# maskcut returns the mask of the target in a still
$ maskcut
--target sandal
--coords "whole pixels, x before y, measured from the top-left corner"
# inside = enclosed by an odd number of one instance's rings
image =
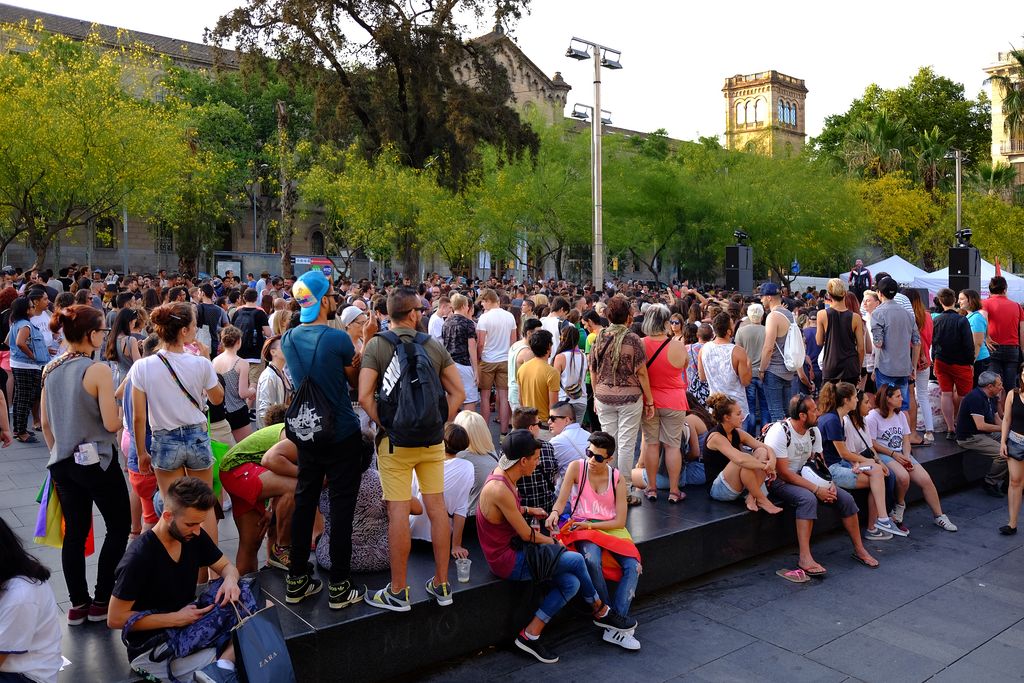
[[[657,501],[658,496],[656,488],[648,488],[644,490],[644,496],[649,502],[653,502]]]
[[[15,439],[22,443],[29,444],[34,444],[39,443],[38,439],[34,435],[30,433],[26,433],[22,435],[16,436],[15,435]]]
[[[677,504],[683,501],[686,497],[686,492],[677,492],[679,493],[671,492],[668,497],[668,503],[673,504]]]
[[[872,565],[866,560],[862,558],[855,553],[851,554],[852,558],[864,566],[873,569],[879,568],[880,564],[876,559],[876,564]]]
[[[641,499],[639,495],[634,491],[627,494],[627,506],[637,506],[641,504]]]
[[[776,575],[789,581],[795,583],[805,583],[811,580],[803,569],[797,568],[792,570],[780,569],[776,571]]]
[[[804,572],[807,576],[812,577],[822,577],[827,574],[827,570],[819,564],[817,570],[810,569],[806,567],[801,566],[797,567]]]

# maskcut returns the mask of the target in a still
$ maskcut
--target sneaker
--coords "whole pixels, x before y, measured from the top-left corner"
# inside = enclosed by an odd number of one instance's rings
[[[106,603],[102,603],[94,602],[88,607],[87,619],[91,622],[107,622],[108,604]]]
[[[357,587],[348,580],[340,582],[330,582],[328,588],[328,604],[330,609],[341,609],[349,605],[354,604],[363,600],[366,594],[366,586],[361,586]]]
[[[290,546],[281,546],[276,544],[272,544],[269,549],[266,565],[272,567],[284,570],[289,570],[290,556]]]
[[[632,631],[628,631],[624,632],[611,629],[605,629],[602,639],[606,642],[617,645],[628,650],[637,650],[641,649],[640,643],[634,636]]]
[[[876,521],[876,529],[887,532],[893,535],[904,537],[909,534],[900,529],[890,518],[884,521],[880,520]]]
[[[372,594],[366,593],[364,599],[365,602],[372,607],[399,612],[406,612],[410,611],[411,607],[409,600],[409,588],[405,587],[400,593],[396,594],[392,592],[390,583],[384,588],[379,590]]]
[[[886,531],[877,528],[875,529],[866,529],[863,536],[865,540],[882,541],[892,539],[893,535]]]
[[[425,585],[425,589],[428,594],[434,597],[440,606],[448,606],[453,604],[453,598],[451,593],[449,584],[446,582],[439,585],[434,585],[433,578],[429,578]]]
[[[622,632],[631,631],[637,626],[636,620],[619,615],[613,610],[609,608],[603,617],[594,616],[593,623],[596,625],[604,628]]]
[[[898,526],[902,524],[906,507],[905,503],[896,503],[888,515]]]
[[[910,532],[909,528],[904,524],[904,523],[900,522],[896,524],[897,528],[904,532],[905,536],[909,536]]]
[[[946,435],[946,439],[949,441],[954,441],[955,439],[955,432],[953,431],[947,431]]]
[[[923,445],[933,445],[935,440],[933,432],[929,432],[924,433],[923,440]]]
[[[235,683],[238,679],[236,671],[232,670],[224,669],[218,666],[216,662],[214,662],[199,670],[194,673],[194,680],[200,683]]]
[[[322,581],[312,576],[313,567],[310,562],[307,566],[307,572],[300,576],[294,576],[289,574],[286,581],[286,602],[289,604],[296,604],[302,602],[304,599],[321,591],[323,585]]]
[[[947,515],[943,514],[934,518],[934,523],[945,530],[950,532],[954,532],[958,531],[958,527],[952,523],[949,519]]]
[[[91,602],[88,602],[80,606],[72,606],[68,609],[67,616],[67,624],[73,626],[80,625],[86,621],[91,607]]]
[[[516,638],[515,644],[517,648],[535,657],[539,662],[547,664],[557,663],[559,658],[542,644],[540,638],[534,639],[528,639],[522,631]]]

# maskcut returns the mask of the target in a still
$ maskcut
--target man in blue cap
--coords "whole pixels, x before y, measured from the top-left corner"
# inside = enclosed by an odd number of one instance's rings
[[[313,566],[308,560],[314,519],[324,479],[328,481],[330,500],[330,534],[331,566],[329,588],[329,608],[339,609],[363,599],[366,590],[364,586],[354,586],[350,580],[351,540],[354,511],[362,473],[360,453],[363,447],[359,421],[352,408],[349,396],[349,386],[355,386],[358,375],[354,345],[346,333],[329,326],[328,321],[335,317],[338,306],[330,281],[319,271],[308,271],[294,283],[292,294],[300,306],[300,325],[284,334],[281,346],[295,386],[299,387],[310,373],[333,411],[334,427],[334,444],[314,445],[312,441],[296,443],[298,454],[298,474],[295,496],[286,602],[294,604],[322,590],[322,581],[312,576]]]

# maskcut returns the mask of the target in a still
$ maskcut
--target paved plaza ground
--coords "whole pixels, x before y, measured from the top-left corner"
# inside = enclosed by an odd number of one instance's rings
[[[796,563],[794,548],[770,554],[643,599],[633,606],[643,650],[633,654],[601,642],[599,631],[582,619],[559,619],[545,636],[561,658],[559,665],[543,666],[504,646],[434,669],[425,676],[432,681],[533,681],[555,676],[564,681],[878,681],[1007,681],[1024,679],[1024,535],[1003,538],[996,530],[1005,522],[1005,502],[988,497],[975,488],[945,496],[944,509],[961,529],[953,535],[934,526],[927,508],[915,504],[905,518],[912,531],[910,538],[868,544],[882,565],[877,571],[861,567],[850,558],[850,545],[843,535],[833,534],[814,542],[817,559],[830,570],[827,578],[802,585],[789,584],[773,575],[776,569]],[[54,571],[52,585],[62,610],[68,607],[59,550],[31,545],[37,507],[34,500],[45,474],[46,452],[44,446],[15,444],[0,452],[0,514],[29,545],[30,549]],[[222,548],[233,557],[238,537],[230,517],[221,524]],[[96,517],[97,544],[103,540],[102,518]],[[86,560],[91,584],[97,557]],[[74,661],[60,679],[74,680]]]

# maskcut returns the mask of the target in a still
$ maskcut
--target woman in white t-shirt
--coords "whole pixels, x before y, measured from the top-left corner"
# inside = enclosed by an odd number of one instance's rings
[[[898,480],[903,475],[900,470],[907,474],[910,482],[920,486],[924,498],[933,513],[935,525],[953,533],[958,529],[942,511],[939,496],[930,475],[911,454],[910,429],[906,416],[902,411],[902,395],[898,387],[892,384],[882,384],[875,397],[875,407],[865,418],[866,429],[871,438],[874,450],[881,456],[882,462],[895,472]],[[895,496],[896,503],[889,516],[901,526],[905,509],[905,489],[898,484]]]
[[[0,592],[0,679],[44,683],[56,683],[62,662],[60,616],[53,591],[48,582],[51,572],[34,557],[25,552],[21,542],[4,520],[0,518]]]
[[[884,488],[877,491],[874,487],[868,497],[867,524],[865,538],[871,540],[889,540],[894,534],[887,529],[879,529],[875,526],[879,516],[886,516],[885,491],[895,489],[898,499],[903,500],[909,484],[909,474],[901,467],[890,467],[883,463],[881,457],[873,447],[873,440],[869,433],[865,420],[873,408],[874,400],[873,395],[858,389],[856,395],[857,402],[853,410],[843,417],[846,450],[853,454],[857,454],[866,460],[857,463],[855,467],[872,467],[867,472],[861,471],[857,474],[855,486],[850,488],[861,489],[871,487],[871,478],[878,476],[874,470],[879,469],[884,478]],[[892,524],[903,533],[906,529],[902,526],[902,517],[898,520],[892,518]]]
[[[186,474],[197,477],[213,486],[213,462],[206,414],[203,408],[207,400],[216,405],[223,401],[225,394],[207,354],[197,355],[186,352],[184,346],[195,341],[196,325],[192,305],[182,302],[165,304],[153,310],[150,318],[163,347],[155,354],[135,362],[129,373],[133,389],[134,434],[141,474],[155,473],[162,497],[166,497],[167,488],[175,481]],[[216,541],[216,520],[212,509],[203,525],[208,534]],[[152,453],[147,448],[145,439],[147,414],[152,436]]]

